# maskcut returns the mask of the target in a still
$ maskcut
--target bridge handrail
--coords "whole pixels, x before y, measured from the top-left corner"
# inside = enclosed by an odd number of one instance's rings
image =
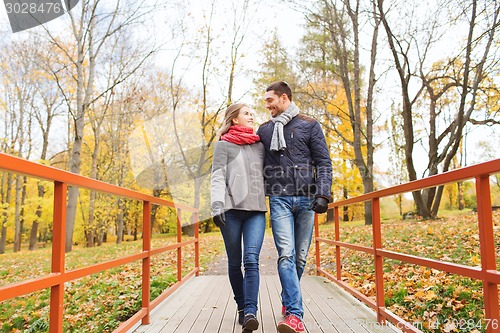
[[[52,241],[52,262],[51,273],[43,276],[0,287],[0,302],[47,288],[51,288],[50,304],[50,333],[63,333],[63,319],[64,283],[136,261],[142,260],[142,308],[128,320],[120,325],[113,333],[119,333],[126,332],[141,320],[143,324],[149,324],[151,311],[189,278],[199,274],[199,258],[198,209],[107,183],[87,177],[6,154],[0,152],[0,170],[54,182],[53,236]],[[72,186],[109,194],[143,202],[143,243],[141,252],[86,267],[65,271],[66,207],[67,186]],[[177,282],[166,290],[155,299],[150,302],[150,265],[152,256],[170,250],[177,250]],[[150,220],[152,204],[173,208],[177,209],[177,243],[153,249],[151,247],[151,237]],[[194,239],[182,242],[181,216],[183,211],[191,212],[194,225]],[[182,267],[182,248],[194,243],[194,269],[183,276]]]
[[[456,274],[483,281],[483,287],[485,310],[485,316],[488,321],[487,332],[500,332],[498,285],[500,281],[500,274],[496,266],[496,254],[492,216],[492,211],[489,176],[500,172],[500,158],[490,161],[450,171],[436,175],[339,201],[330,204],[329,209],[334,209],[335,240],[320,237],[319,230],[318,217],[315,218],[315,230],[316,270],[318,275],[324,275],[376,311],[378,323],[384,323],[387,319],[405,332],[422,333],[419,329],[385,308],[383,262],[383,258],[389,258],[412,264],[419,265]],[[380,198],[419,190],[468,179],[476,179],[476,188],[481,264],[481,268],[440,261],[383,249],[382,242],[380,207]],[[346,248],[374,255],[375,287],[376,296],[374,301],[342,280],[342,266],[340,252],[341,248]],[[372,211],[372,247],[340,242],[340,227],[339,208],[344,206],[371,201]],[[335,254],[336,276],[321,267],[320,242],[335,245]]]

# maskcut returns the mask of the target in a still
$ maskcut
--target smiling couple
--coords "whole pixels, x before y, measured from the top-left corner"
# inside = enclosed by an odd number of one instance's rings
[[[214,151],[211,181],[211,206],[214,223],[221,229],[228,259],[228,275],[238,310],[238,317],[243,333],[248,333],[258,329],[257,309],[259,282],[259,257],[263,241],[266,223],[265,214],[267,210],[265,195],[269,197],[270,218],[274,240],[278,254],[277,267],[282,289],[281,296],[283,321],[279,323],[277,328],[280,333],[304,332],[302,296],[300,283],[312,237],[315,213],[325,213],[331,200],[332,164],[323,131],[316,120],[300,113],[298,107],[292,100],[291,87],[282,80],[271,84],[266,88],[265,99],[266,108],[270,111],[271,119],[262,125],[254,133],[254,120],[252,111],[246,104],[232,104],[227,108]],[[243,261],[244,272],[240,269]]]

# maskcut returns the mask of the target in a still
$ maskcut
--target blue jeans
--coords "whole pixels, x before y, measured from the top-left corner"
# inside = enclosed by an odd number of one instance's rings
[[[228,273],[230,282],[238,309],[244,309],[244,314],[252,314],[256,315],[257,309],[259,285],[260,281],[259,270],[259,258],[264,236],[266,222],[264,212],[245,211],[232,209],[225,213],[226,219],[226,223],[221,229],[228,259]],[[245,274],[244,277],[241,269],[242,257]],[[242,239],[243,241],[243,252],[242,249]]]
[[[282,289],[281,295],[283,304],[286,308],[287,314],[293,314],[302,320],[304,312],[302,302],[302,296],[300,286],[300,280],[304,270],[314,228],[314,211],[308,209],[313,199],[305,196],[270,196],[270,207],[272,230],[275,243],[278,253],[278,272],[281,283]]]

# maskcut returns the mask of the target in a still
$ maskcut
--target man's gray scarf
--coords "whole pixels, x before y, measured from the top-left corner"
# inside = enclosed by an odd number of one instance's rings
[[[289,106],[284,112],[272,119],[275,124],[271,142],[270,149],[271,151],[275,151],[284,150],[286,147],[286,143],[283,130],[284,126],[297,115],[299,114],[299,110],[295,103],[291,102]]]

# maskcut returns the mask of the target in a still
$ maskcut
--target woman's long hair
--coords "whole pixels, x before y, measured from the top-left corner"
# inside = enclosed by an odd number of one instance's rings
[[[229,128],[233,125],[232,122],[233,119],[237,118],[238,115],[240,110],[244,107],[248,107],[246,104],[242,103],[234,103],[236,104],[231,104],[226,110],[224,115],[224,119],[221,127],[218,131],[217,134],[218,140],[223,135],[228,132]]]

